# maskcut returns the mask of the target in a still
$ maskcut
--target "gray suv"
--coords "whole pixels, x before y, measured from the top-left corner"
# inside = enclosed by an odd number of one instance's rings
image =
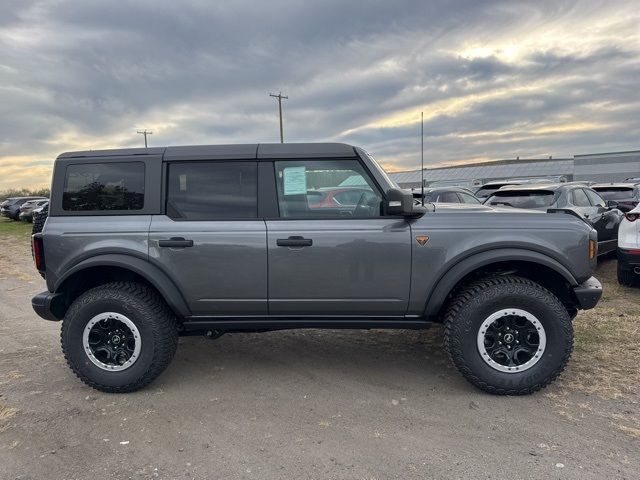
[[[475,205],[415,205],[410,193],[401,191],[367,152],[351,145],[329,143],[196,146],[63,153],[55,161],[49,215],[42,231],[33,235],[35,267],[45,276],[48,290],[32,298],[33,308],[44,320],[62,320],[61,344],[68,364],[83,382],[105,392],[128,392],[144,387],[166,368],[176,351],[178,335],[218,335],[228,332],[308,328],[380,328],[423,329],[437,321],[445,324],[445,346],[455,366],[475,386],[495,394],[528,394],[546,386],[564,369],[573,348],[572,319],[580,309],[593,308],[602,296],[601,284],[593,277],[597,253],[596,232],[583,221],[565,213],[551,214]],[[345,180],[359,189],[357,202],[315,202],[315,192],[344,187]]]

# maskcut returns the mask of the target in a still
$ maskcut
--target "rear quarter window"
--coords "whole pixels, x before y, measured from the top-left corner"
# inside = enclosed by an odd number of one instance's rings
[[[117,163],[101,163],[68,165],[66,169],[62,203],[63,211],[119,211],[142,210],[144,206],[144,185],[145,167],[143,162],[127,162]]]

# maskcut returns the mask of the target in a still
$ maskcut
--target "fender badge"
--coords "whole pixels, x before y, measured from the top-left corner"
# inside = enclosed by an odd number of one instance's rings
[[[429,236],[423,235],[419,235],[415,237],[417,242],[420,246],[425,246],[425,245],[429,240]]]

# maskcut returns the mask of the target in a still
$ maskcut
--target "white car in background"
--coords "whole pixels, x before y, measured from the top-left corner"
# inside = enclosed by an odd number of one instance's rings
[[[625,285],[630,286],[640,283],[640,204],[632,210],[624,215],[619,226],[618,239],[618,263],[617,274],[619,283]]]

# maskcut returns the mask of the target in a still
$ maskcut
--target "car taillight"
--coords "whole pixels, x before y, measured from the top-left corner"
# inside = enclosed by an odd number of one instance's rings
[[[625,217],[628,221],[633,222],[639,219],[640,219],[640,214],[634,213],[628,213],[624,215],[626,216]]]
[[[595,240],[590,239],[589,241],[588,252],[590,261],[591,260],[595,258],[597,254],[597,244]]]
[[[44,251],[43,244],[43,240],[41,236],[33,235],[32,238],[33,256],[36,267],[39,271],[45,271]]]

